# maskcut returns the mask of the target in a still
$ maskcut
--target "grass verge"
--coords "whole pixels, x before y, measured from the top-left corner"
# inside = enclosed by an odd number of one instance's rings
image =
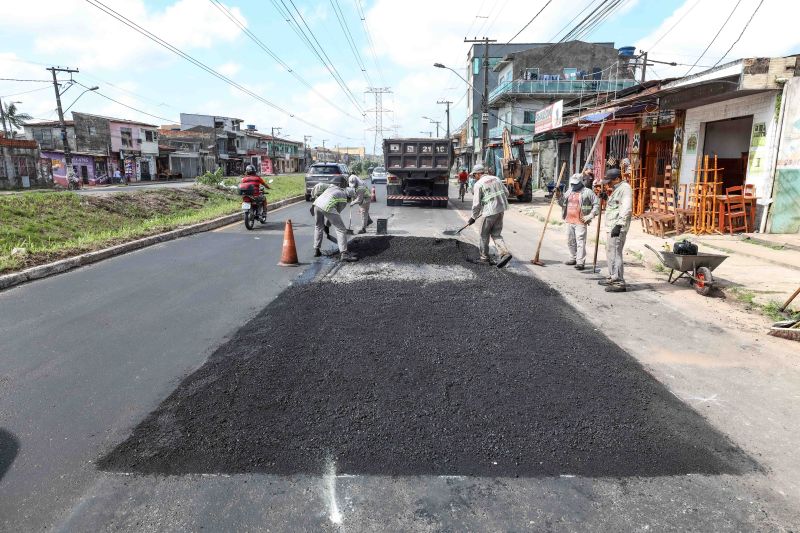
[[[782,303],[772,300],[763,304],[756,301],[756,293],[742,286],[733,286],[725,289],[726,292],[732,295],[735,300],[744,305],[746,309],[756,311],[775,322],[790,319],[800,319],[800,312],[794,312],[790,310],[781,313],[780,309]]]
[[[4,222],[0,228],[0,274],[17,270],[99,249],[234,213],[239,209],[240,199],[236,194],[203,186],[189,188],[126,192],[100,196],[79,195],[71,192],[47,193],[0,196],[0,219]],[[298,180],[296,176],[278,176],[268,199],[272,202],[302,194],[304,188],[302,177]]]

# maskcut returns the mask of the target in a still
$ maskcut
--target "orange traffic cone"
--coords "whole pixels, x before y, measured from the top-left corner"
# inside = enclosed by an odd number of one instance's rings
[[[370,201],[372,202],[376,202],[377,200],[376,190],[375,186],[372,186],[371,193],[371,197]]]
[[[280,266],[297,266],[299,265],[291,220],[289,218],[286,222],[283,243],[281,261],[277,264]]]

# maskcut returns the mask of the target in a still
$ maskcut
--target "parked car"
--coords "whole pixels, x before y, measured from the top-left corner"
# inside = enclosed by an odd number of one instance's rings
[[[371,176],[371,180],[373,184],[378,183],[387,183],[388,177],[388,173],[384,167],[375,167],[372,171]]]
[[[346,180],[349,176],[349,170],[346,165],[332,162],[327,162],[323,163],[314,163],[309,167],[305,176],[305,197],[306,201],[311,201],[311,191],[315,185],[319,183],[330,182],[334,177],[343,176]]]

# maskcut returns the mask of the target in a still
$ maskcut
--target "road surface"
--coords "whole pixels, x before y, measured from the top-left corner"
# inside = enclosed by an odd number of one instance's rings
[[[777,349],[773,339],[749,340],[714,318],[690,318],[687,311],[640,286],[625,295],[608,295],[584,274],[559,269],[563,244],[547,242],[543,252],[551,268],[532,272],[561,291],[578,316],[604,330],[676,395],[755,459],[761,469],[747,474],[607,477],[562,476],[358,475],[332,471],[286,475],[255,473],[158,476],[99,471],[94,463],[116,446],[216,350],[300,276],[307,280],[330,266],[330,260],[314,261],[311,255],[311,219],[305,202],[274,212],[266,226],[248,233],[240,224],[162,244],[0,293],[0,321],[3,341],[0,351],[0,530],[116,531],[163,530],[337,531],[542,530],[776,530],[798,528],[798,512],[797,393],[800,371],[790,349]],[[442,231],[462,226],[467,213],[456,209],[388,208],[383,201],[373,207],[372,218],[387,217],[391,235],[442,237]],[[530,220],[516,214],[507,218],[505,234],[517,257],[510,268],[531,273],[526,261],[538,234]],[[285,219],[292,218],[302,267],[277,268]],[[517,318],[535,327],[537,314],[549,312],[531,303],[530,315]],[[369,317],[364,317],[364,346],[369,346]],[[468,229],[463,238],[475,242],[474,230]]]

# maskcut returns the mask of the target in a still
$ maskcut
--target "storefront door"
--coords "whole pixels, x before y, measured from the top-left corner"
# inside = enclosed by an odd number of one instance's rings
[[[664,182],[666,171],[666,166],[670,164],[672,148],[672,140],[647,139],[645,147],[644,170],[644,174],[648,179],[648,185],[654,187],[664,187]]]
[[[725,188],[736,186],[743,186],[745,182],[753,121],[753,116],[737,118],[706,123],[703,145],[703,154],[709,156],[712,166],[714,156],[717,156],[717,167],[723,169],[721,173],[723,183],[720,192],[724,192]]]

